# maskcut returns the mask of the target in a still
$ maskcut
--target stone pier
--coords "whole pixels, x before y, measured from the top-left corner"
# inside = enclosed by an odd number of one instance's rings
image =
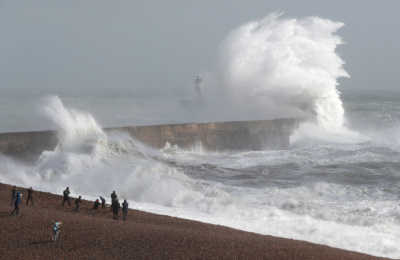
[[[247,121],[219,122],[211,123],[198,123],[143,126],[135,126],[108,128],[104,129],[105,132],[118,130],[129,133],[132,137],[150,146],[157,148],[164,148],[167,142],[172,146],[176,145],[181,148],[186,149],[191,149],[200,145],[203,149],[212,151],[241,150],[266,150],[289,149],[289,137],[297,127],[300,121],[299,119],[288,118],[286,119]],[[53,150],[58,143],[56,131],[38,131],[36,132],[27,132],[5,133],[0,133],[0,152],[7,155],[23,157],[37,157],[43,150]]]

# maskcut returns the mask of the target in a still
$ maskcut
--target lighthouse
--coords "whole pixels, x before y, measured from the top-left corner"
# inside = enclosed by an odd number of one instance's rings
[[[203,89],[203,80],[201,74],[198,72],[194,77],[195,95],[196,102],[197,101],[202,101]]]

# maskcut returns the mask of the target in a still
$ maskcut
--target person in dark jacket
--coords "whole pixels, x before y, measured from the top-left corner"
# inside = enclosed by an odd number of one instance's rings
[[[106,201],[104,197],[100,196],[100,198],[102,202],[102,209],[105,209],[105,203]]]
[[[126,217],[128,212],[128,207],[129,205],[127,201],[125,199],[124,202],[122,204],[123,216],[123,220],[126,221]]]
[[[113,209],[113,205],[114,203],[113,202],[117,199],[117,195],[114,190],[113,193],[111,195],[111,212]]]
[[[79,209],[79,204],[82,203],[81,198],[81,196],[79,196],[79,198],[75,200],[76,207],[75,208],[73,211],[73,212],[77,212]]]
[[[118,220],[118,215],[120,207],[120,203],[119,203],[118,199],[115,199],[112,205],[113,209],[113,218],[114,220]]]
[[[26,204],[27,206],[30,199],[31,201],[31,205],[33,205],[33,194],[34,192],[32,187],[31,186],[28,190],[28,196]]]
[[[99,204],[99,200],[97,198],[94,204],[93,209],[98,209]]]
[[[68,202],[71,207],[70,197],[69,199],[70,190],[69,192],[69,187],[67,187],[66,190],[63,191],[63,195],[64,197],[62,206],[64,206],[64,204],[67,200]]]
[[[11,199],[11,206],[14,205],[14,201],[17,191],[17,189],[15,185],[14,186],[12,190],[11,189],[12,194]]]
[[[21,202],[21,198],[19,190],[18,192],[17,190],[16,195],[14,201],[14,209],[11,214],[11,217],[14,213],[15,211],[17,216],[19,213],[19,207]]]

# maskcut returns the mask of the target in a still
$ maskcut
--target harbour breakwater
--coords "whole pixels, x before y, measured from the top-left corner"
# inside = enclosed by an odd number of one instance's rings
[[[235,150],[276,150],[289,148],[289,137],[300,123],[300,119],[290,118],[283,119],[248,121],[219,122],[211,123],[195,123],[145,126],[135,126],[108,128],[103,129],[105,132],[119,130],[130,134],[133,138],[150,146],[157,148],[163,148],[168,143],[172,146],[177,146],[184,149],[194,149],[200,147],[206,150],[216,151]],[[44,150],[53,150],[57,146],[58,140],[56,131],[38,131],[34,132],[26,132],[4,133],[0,133],[0,152],[10,156],[16,156],[20,158],[37,158]]]

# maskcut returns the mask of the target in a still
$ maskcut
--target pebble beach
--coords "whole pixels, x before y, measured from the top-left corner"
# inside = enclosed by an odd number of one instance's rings
[[[72,205],[62,205],[63,196],[51,193],[35,191],[34,196],[34,205],[26,205],[27,193],[27,187],[17,187],[23,195],[23,202],[20,207],[19,215],[10,216],[13,209],[11,205],[11,185],[0,184],[0,195],[2,199],[0,205],[0,224],[1,228],[0,245],[0,254],[2,259],[18,258],[23,259],[385,259],[368,255],[310,243],[241,231],[222,226],[209,224],[173,217],[154,214],[130,209],[127,216],[127,221],[122,221],[122,210],[118,220],[113,220],[109,205],[104,209],[92,210],[94,201],[83,200],[78,212],[72,212],[75,206],[73,202],[75,198],[71,198]],[[56,242],[51,240],[53,223],[62,221],[61,232]]]

